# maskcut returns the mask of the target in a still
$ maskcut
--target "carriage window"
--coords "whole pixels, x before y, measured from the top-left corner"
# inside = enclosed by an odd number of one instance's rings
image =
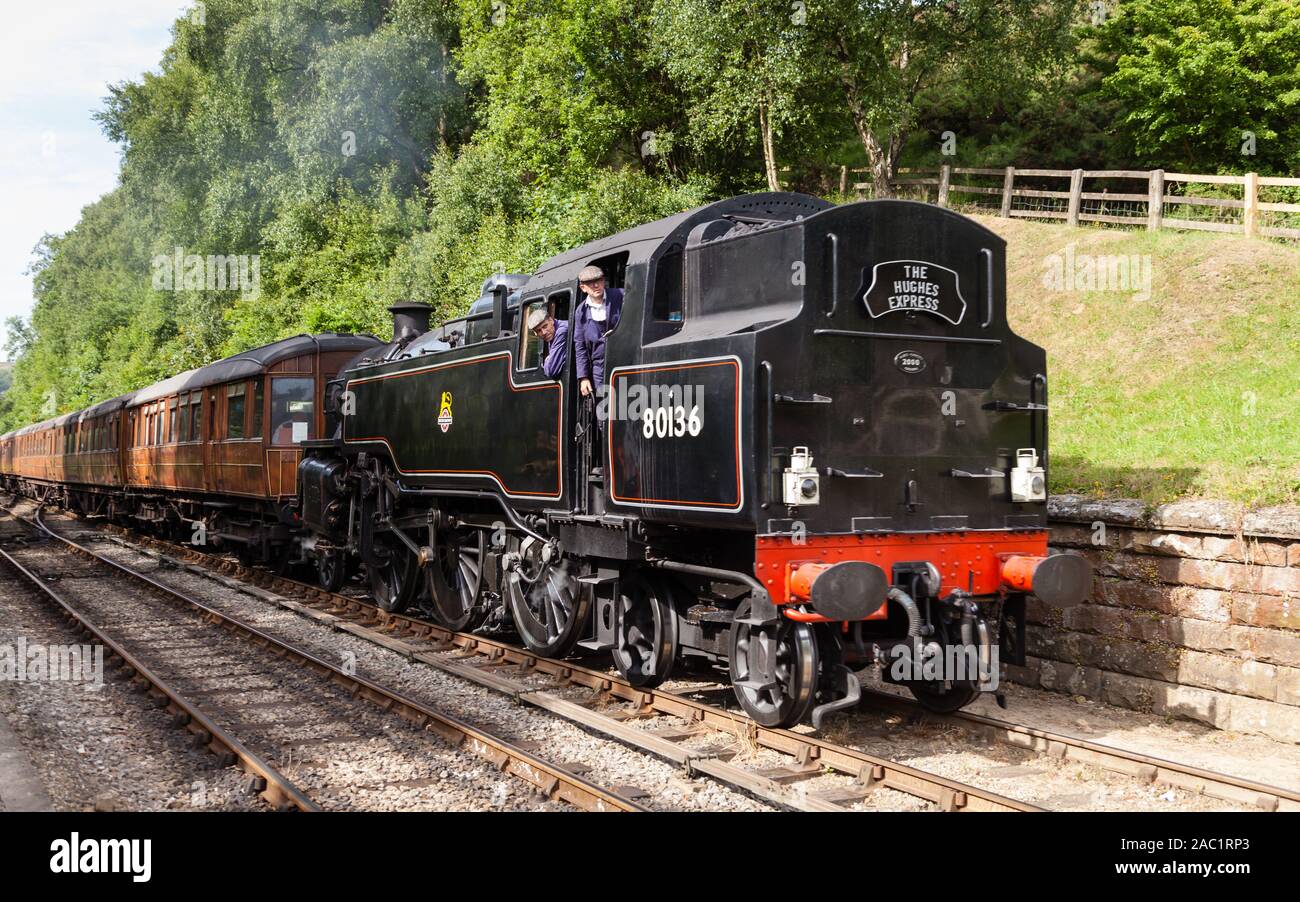
[[[281,377],[272,379],[271,405],[272,445],[290,445],[314,438],[314,379],[309,377]]]
[[[163,441],[163,434],[165,418],[165,409],[164,404],[160,403],[155,405],[154,410],[154,421],[155,429],[153,442],[157,445],[161,445]]]
[[[254,383],[251,414],[252,424],[249,433],[250,438],[261,438],[263,434],[264,398],[264,382],[262,378],[258,378]]]
[[[232,439],[239,439],[244,437],[245,425],[245,396],[246,386],[242,384],[228,386],[226,394],[227,398],[226,437]]]
[[[168,439],[169,443],[174,443],[179,441],[180,435],[178,431],[179,409],[179,399],[171,399],[168,401],[169,415],[169,428]]]
[[[201,430],[202,391],[195,391],[190,396],[190,406],[191,410],[189,439],[192,441],[199,441]]]
[[[179,399],[179,422],[178,441],[186,441],[190,439],[190,395],[184,392]]]

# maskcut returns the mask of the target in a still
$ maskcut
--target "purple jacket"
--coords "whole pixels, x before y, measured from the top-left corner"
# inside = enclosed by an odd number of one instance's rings
[[[567,361],[567,338],[569,326],[568,321],[556,321],[553,338],[546,350],[543,365],[543,369],[546,375],[553,379],[558,379]]]
[[[602,384],[605,370],[605,335],[615,328],[619,322],[624,295],[623,288],[606,288],[605,303],[608,312],[604,323],[592,320],[585,296],[572,315],[572,327],[574,335],[574,348],[577,378],[590,378],[596,386]]]

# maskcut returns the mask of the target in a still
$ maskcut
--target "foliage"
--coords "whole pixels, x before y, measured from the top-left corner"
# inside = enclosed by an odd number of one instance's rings
[[[7,323],[13,385],[0,396],[0,431],[81,406],[297,331],[337,329],[388,334],[387,304],[406,299],[429,301],[443,318],[461,313],[492,270],[529,271],[548,257],[595,237],[779,179],[783,187],[829,195],[838,185],[841,166],[872,165],[878,185],[901,165],[1146,167],[1295,172],[1300,162],[1300,0],[1118,0],[1103,23],[1087,23],[1079,0],[205,0],[203,17],[180,18],[157,69],[111,88],[98,120],[124,151],[119,187],[85,208],[73,230],[44,238],[31,263],[37,302],[29,320]],[[245,255],[259,263],[256,291],[158,283],[159,262],[188,257]],[[1242,129],[1256,133],[1258,157],[1239,155]],[[944,131],[957,135],[956,157],[939,154]]]
[[[1300,0],[1129,0],[1099,29],[1098,46],[1110,59],[1102,90],[1124,110],[1119,119],[1122,140],[1144,164],[1202,172],[1230,168],[1289,174],[1300,168]],[[1249,143],[1245,131],[1254,134],[1253,154],[1242,154]]]

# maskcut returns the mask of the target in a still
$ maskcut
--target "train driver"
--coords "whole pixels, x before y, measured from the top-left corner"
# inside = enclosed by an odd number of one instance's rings
[[[585,397],[593,394],[595,385],[603,384],[606,334],[618,325],[625,291],[619,288],[606,288],[605,274],[598,266],[590,265],[581,270],[578,275],[580,288],[587,298],[576,308],[572,319],[574,333],[575,361],[581,395]]]
[[[542,344],[540,358],[543,362],[543,370],[548,377],[555,379],[559,378],[567,361],[567,349],[566,340],[569,326],[568,322],[557,322],[545,306],[538,306],[529,313],[527,325],[529,330]]]

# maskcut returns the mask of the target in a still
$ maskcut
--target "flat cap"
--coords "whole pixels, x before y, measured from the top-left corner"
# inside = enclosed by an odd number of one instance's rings
[[[529,331],[535,330],[549,317],[549,313],[545,306],[536,306],[529,314],[527,320],[527,327]]]
[[[578,280],[581,282],[591,281],[599,278],[603,278],[605,274],[599,266],[594,265],[590,265],[583,268],[578,275]]]

